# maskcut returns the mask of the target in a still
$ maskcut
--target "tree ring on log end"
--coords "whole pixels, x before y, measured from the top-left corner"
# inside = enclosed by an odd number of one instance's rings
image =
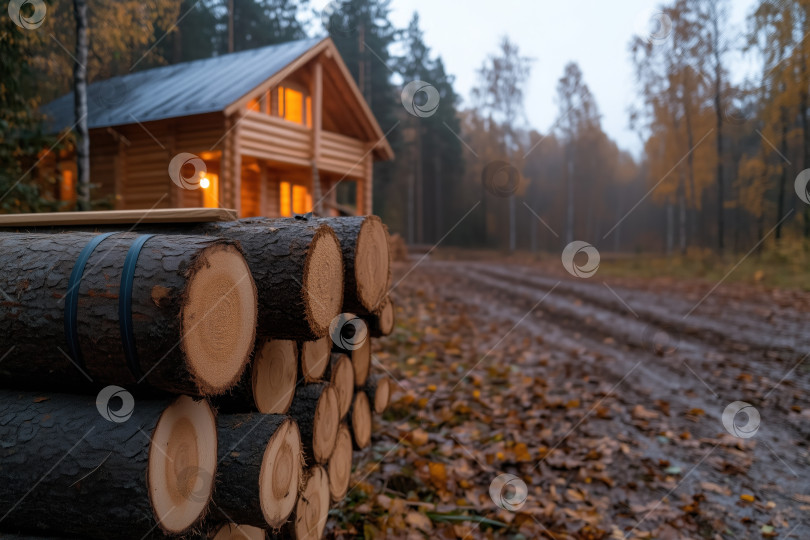
[[[338,433],[335,449],[328,463],[328,473],[330,494],[334,503],[343,499],[347,493],[350,480],[352,464],[352,456],[353,448],[350,430],[346,424],[341,424]]]
[[[295,537],[299,540],[316,540],[322,537],[328,515],[330,501],[329,482],[323,467],[317,466],[313,468],[299,499],[296,509],[295,530]]]
[[[252,386],[254,401],[258,411],[265,414],[283,414],[287,412],[293,399],[295,390],[298,365],[297,345],[295,341],[287,340],[267,340],[261,347],[254,360],[252,367]]]
[[[319,337],[324,336],[328,333],[330,323],[341,311],[343,300],[343,285],[344,279],[343,256],[339,241],[333,230],[325,224],[318,228],[311,241],[307,253],[304,269],[302,288],[302,300],[305,304],[307,318],[314,333]]]
[[[381,220],[376,216],[368,216],[360,227],[357,242],[354,268],[359,300],[369,312],[375,311],[379,306],[386,296],[390,278],[390,261],[388,239],[388,234]]]
[[[365,448],[370,445],[371,435],[371,411],[369,401],[367,395],[364,391],[358,391],[355,396],[351,414],[351,425],[354,436],[355,443],[359,449]]]
[[[283,525],[293,511],[298,495],[298,490],[302,475],[302,444],[297,424],[292,419],[287,419],[276,431],[270,440],[264,454],[261,467],[259,489],[261,507],[265,520],[270,527],[277,528]]]
[[[301,363],[302,371],[305,381],[312,382],[320,380],[326,370],[330,357],[332,342],[328,335],[315,341],[306,341],[302,343],[301,358]]]
[[[337,394],[334,388],[330,384],[323,391],[318,401],[313,422],[313,452],[315,460],[319,463],[325,463],[329,458],[334,449],[339,423],[339,408]]]
[[[217,461],[217,437],[214,413],[205,400],[196,401],[189,396],[181,396],[165,409],[155,427],[150,445],[147,481],[155,517],[162,529],[170,533],[182,533],[197,522],[204,512],[211,498]]]
[[[248,525],[239,525],[231,523],[228,523],[221,526],[216,532],[213,537],[213,540],[265,540],[265,531],[260,528]]]
[[[203,394],[221,394],[233,386],[242,373],[254,346],[257,315],[257,292],[248,265],[238,249],[230,244],[217,244],[204,250],[189,273],[189,280],[182,310],[182,346],[187,358],[188,367]]]

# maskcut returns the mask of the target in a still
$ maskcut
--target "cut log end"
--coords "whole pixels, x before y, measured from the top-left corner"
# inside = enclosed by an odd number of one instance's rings
[[[392,382],[389,377],[382,375],[371,376],[364,389],[369,397],[373,410],[377,414],[382,414],[389,404],[392,391]]]
[[[390,261],[388,239],[388,234],[382,221],[377,216],[369,216],[363,221],[357,241],[354,270],[357,287],[358,299],[369,312],[375,311],[386,296],[390,278]]]
[[[369,324],[370,334],[376,337],[386,336],[392,334],[395,324],[395,307],[391,297],[386,297],[381,305],[375,313],[370,317]]]
[[[197,260],[194,268],[189,270],[190,275],[182,315],[182,346],[188,359],[188,367],[203,395],[221,394],[236,384],[248,361],[254,345],[257,316],[257,291],[248,266],[243,256],[235,246],[226,244],[217,244],[205,250]]]
[[[363,342],[361,346],[351,352],[352,361],[355,379],[355,386],[359,387],[365,384],[369,375],[371,363],[371,340],[367,337]]]
[[[252,382],[254,401],[258,411],[267,414],[285,414],[289,408],[294,396],[297,374],[297,346],[295,341],[285,340],[268,340],[261,346],[254,360],[252,370]]]
[[[371,441],[372,421],[369,400],[366,393],[362,391],[358,391],[355,395],[350,416],[351,427],[355,445],[360,449],[368,447]]]
[[[351,432],[346,424],[341,424],[337,436],[336,445],[327,467],[330,495],[333,501],[337,502],[343,499],[348,491],[352,465],[352,454],[353,450]]]
[[[260,476],[260,501],[263,514],[268,525],[273,528],[281,527],[293,512],[298,495],[298,489],[302,476],[302,448],[299,430],[296,423],[289,418],[276,432],[269,442],[263,458]]]
[[[211,498],[217,461],[217,434],[214,412],[205,400],[196,401],[188,396],[180,396],[162,413],[154,430],[149,452],[148,485],[155,516],[164,531],[175,534],[183,532],[193,525],[203,514]]]
[[[335,353],[332,361],[330,382],[334,388],[338,399],[338,408],[339,418],[343,419],[349,411],[351,407],[354,391],[355,377],[351,359],[346,354]]]
[[[231,523],[223,525],[217,529],[211,538],[214,540],[264,540],[266,536],[264,530],[260,528],[248,525],[241,525]]]
[[[314,341],[306,341],[302,343],[301,350],[301,362],[302,374],[306,382],[314,382],[320,380],[325,373],[330,357],[332,343],[329,335]]]
[[[321,395],[316,407],[313,423],[313,455],[317,463],[326,463],[334,450],[339,424],[339,408],[337,394],[334,388],[330,385],[325,388]]]
[[[330,503],[329,481],[326,473],[322,467],[317,466],[312,468],[296,507],[296,516],[294,524],[294,537],[298,540],[316,540],[321,538],[325,529]]]
[[[339,241],[333,230],[325,225],[318,228],[310,243],[304,268],[303,287],[305,294],[306,314],[312,330],[318,336],[325,336],[328,332],[330,323],[341,311],[343,300],[343,282],[344,278],[343,257]]]

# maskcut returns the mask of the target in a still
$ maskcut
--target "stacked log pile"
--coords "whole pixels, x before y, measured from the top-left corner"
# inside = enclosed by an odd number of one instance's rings
[[[392,333],[395,309],[387,293],[391,280],[387,230],[376,216],[325,218],[298,216],[291,218],[254,218],[225,222],[110,225],[0,228],[0,479],[0,538],[279,538],[312,539],[323,537],[329,509],[348,495],[354,453],[371,445],[373,415],[381,415],[392,392],[390,379],[372,372],[371,339]]]

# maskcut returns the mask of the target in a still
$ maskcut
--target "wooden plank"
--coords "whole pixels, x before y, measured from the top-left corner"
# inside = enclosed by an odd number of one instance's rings
[[[6,214],[0,215],[0,227],[47,226],[70,225],[94,225],[148,223],[190,223],[203,222],[230,221],[238,219],[236,210],[217,208],[186,208],[180,209],[150,209],[102,211],[42,213],[20,214]]]

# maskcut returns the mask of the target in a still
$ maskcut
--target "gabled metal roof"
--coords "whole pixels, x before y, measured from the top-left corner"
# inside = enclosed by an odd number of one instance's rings
[[[100,128],[222,111],[229,105],[245,95],[288,65],[326,38],[312,38],[273,45],[210,58],[150,69],[93,83],[88,86],[88,129]],[[54,132],[74,125],[74,98],[72,92],[44,105],[40,110],[49,117],[50,126]]]

